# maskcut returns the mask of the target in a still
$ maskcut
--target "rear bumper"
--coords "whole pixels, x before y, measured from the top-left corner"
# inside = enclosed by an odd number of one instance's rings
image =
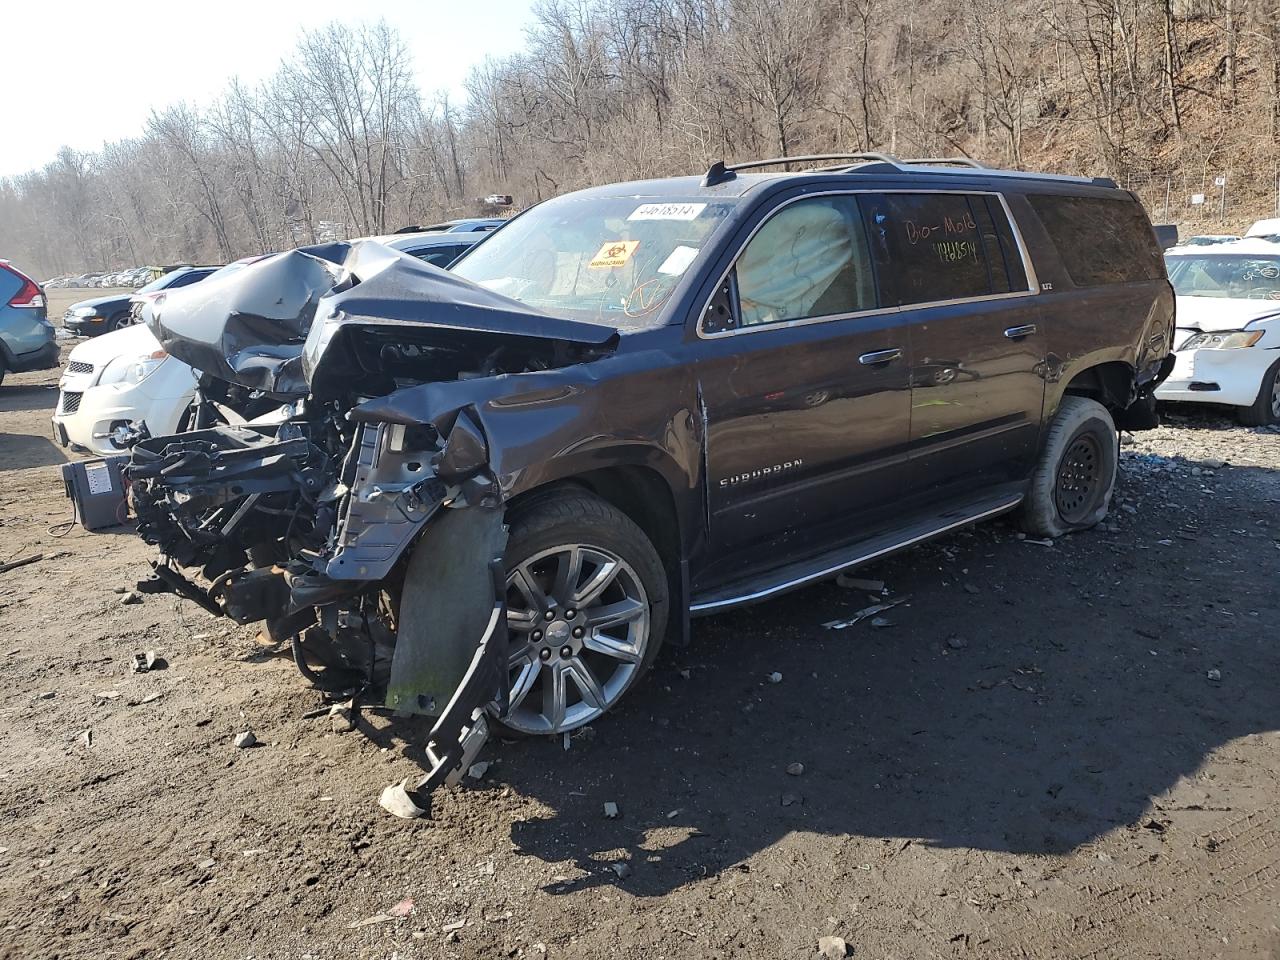
[[[1265,373],[1280,356],[1280,351],[1253,347],[1232,350],[1210,349],[1175,352],[1175,365],[1167,380],[1156,389],[1157,400],[1222,404],[1237,406],[1251,406],[1256,399]]]
[[[27,353],[14,355],[11,369],[15,372],[50,369],[60,366],[59,357],[59,347],[56,340],[51,340],[37,350]]]

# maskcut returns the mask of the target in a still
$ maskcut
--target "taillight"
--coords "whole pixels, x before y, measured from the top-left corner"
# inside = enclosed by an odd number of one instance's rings
[[[22,286],[8,301],[8,306],[24,308],[41,308],[45,306],[45,300],[42,290],[33,280],[8,264],[0,264],[0,268],[19,278],[22,282]]]

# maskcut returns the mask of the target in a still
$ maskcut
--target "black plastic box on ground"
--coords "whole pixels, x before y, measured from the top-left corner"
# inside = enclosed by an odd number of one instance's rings
[[[74,503],[78,518],[85,530],[94,531],[122,525],[128,521],[127,497],[121,470],[128,460],[128,454],[64,463],[61,468],[66,495]]]

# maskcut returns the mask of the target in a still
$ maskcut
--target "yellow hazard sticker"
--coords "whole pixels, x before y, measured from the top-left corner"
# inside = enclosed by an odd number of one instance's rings
[[[600,250],[588,264],[589,268],[598,269],[624,266],[641,243],[637,240],[632,241],[616,241],[605,243]]]

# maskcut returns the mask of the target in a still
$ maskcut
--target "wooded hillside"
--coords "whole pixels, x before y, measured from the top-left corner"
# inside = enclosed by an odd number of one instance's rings
[[[704,170],[709,161],[871,148],[901,155],[967,155],[993,165],[1111,176],[1140,193],[1156,220],[1176,220],[1193,229],[1240,228],[1256,217],[1275,215],[1280,154],[1280,0],[543,0],[521,55],[480,65],[468,76],[465,104],[416,89],[411,64],[413,40],[384,25],[356,30],[333,26],[303,35],[293,56],[258,89],[234,83],[207,109],[180,103],[154,113],[143,132],[91,154],[64,149],[45,169],[0,182],[0,253],[43,277],[144,263],[217,262],[337,236],[363,235],[480,211],[477,199],[493,193],[514,195],[517,208],[592,183]]]

